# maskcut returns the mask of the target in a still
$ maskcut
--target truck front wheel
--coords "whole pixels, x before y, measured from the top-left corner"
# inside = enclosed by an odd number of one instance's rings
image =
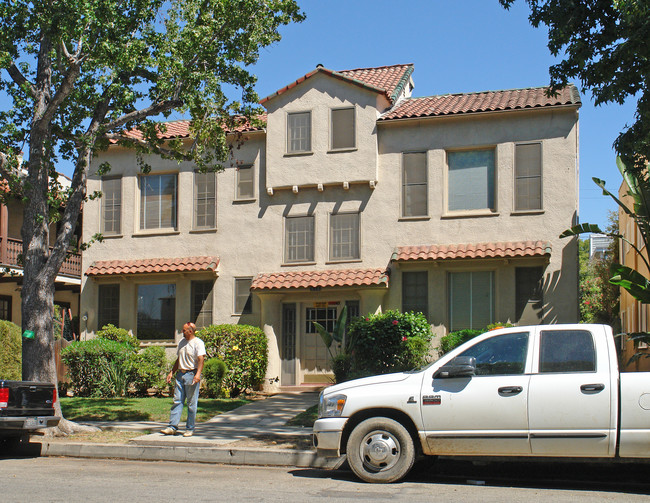
[[[377,417],[365,420],[355,427],[348,440],[347,447],[347,460],[354,473],[361,479],[367,482],[388,483],[400,480],[409,472],[413,465],[415,458],[415,450],[413,440],[407,430],[398,422],[392,419],[383,417]]]

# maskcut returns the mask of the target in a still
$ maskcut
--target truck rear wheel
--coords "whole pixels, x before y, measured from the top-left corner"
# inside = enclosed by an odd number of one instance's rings
[[[393,419],[382,417],[378,417],[365,420],[355,427],[348,440],[347,447],[347,460],[354,473],[361,479],[367,482],[388,483],[400,480],[409,472],[413,465],[415,458],[415,449],[413,440],[405,427]]]

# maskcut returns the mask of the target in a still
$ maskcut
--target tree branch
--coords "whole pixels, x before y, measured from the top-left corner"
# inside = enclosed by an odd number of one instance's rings
[[[129,122],[141,120],[150,116],[154,116],[166,111],[171,110],[184,104],[183,101],[178,99],[156,103],[146,108],[129,113],[105,125],[105,130],[112,130],[120,127]]]
[[[32,98],[36,98],[36,90],[32,83],[28,81],[13,62],[7,69],[8,72],[14,82],[20,87],[24,89],[29,93]]]

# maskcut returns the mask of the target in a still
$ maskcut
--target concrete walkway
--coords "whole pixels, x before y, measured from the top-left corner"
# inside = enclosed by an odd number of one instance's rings
[[[63,442],[42,440],[41,454],[59,456],[179,461],[237,464],[332,468],[340,464],[340,459],[325,459],[317,457],[315,449],[305,450],[277,449],[272,446],[254,447],[237,447],[230,445],[240,440],[262,436],[280,439],[285,436],[311,438],[311,428],[285,426],[287,421],[318,402],[318,393],[310,392],[280,393],[265,399],[255,401],[201,423],[197,423],[193,437],[182,437],[184,423],[176,436],[158,433],[167,423],[145,422],[129,422],[91,423],[103,429],[126,431],[149,431],[153,432],[133,439],[127,444],[108,444],[76,443],[72,440]]]

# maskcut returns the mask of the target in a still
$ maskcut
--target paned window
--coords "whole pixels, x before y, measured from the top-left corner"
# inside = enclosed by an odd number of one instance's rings
[[[164,175],[154,175],[142,176],[140,179],[141,188],[140,225],[140,229],[151,229],[176,228],[177,224],[177,174],[166,174]]]
[[[494,273],[490,271],[473,271],[466,272],[449,273],[448,282],[450,331],[465,329],[482,329],[494,322]]]
[[[250,290],[252,282],[252,278],[235,278],[235,313],[240,314],[250,314],[252,311],[252,299]]]
[[[287,153],[293,153],[307,152],[311,151],[311,112],[302,112],[300,113],[290,113],[287,117]]]
[[[541,147],[541,143],[534,143],[532,144],[519,144],[515,146],[515,210],[519,211],[534,210],[538,210],[542,209],[542,170]]]
[[[197,327],[204,327],[212,324],[212,301],[213,281],[209,280],[204,281],[191,281],[191,307],[192,319]]]
[[[309,334],[317,334],[318,332],[313,323],[313,322],[317,322],[323,326],[330,334],[334,329],[335,324],[337,320],[337,307],[326,307],[320,308],[306,308],[306,322],[305,331]]]
[[[426,216],[428,213],[428,188],[426,158],[426,153],[422,152],[415,153],[403,153],[402,158],[402,216],[407,217]]]
[[[314,216],[302,216],[300,217],[287,217],[285,220],[285,263],[298,262],[310,262],[314,260]]]
[[[331,109],[331,149],[350,149],[356,147],[355,128],[355,108],[344,108],[342,109]]]
[[[213,172],[206,173],[194,172],[194,229],[212,229],[216,227],[216,174]]]
[[[117,284],[98,285],[98,324],[97,328],[100,329],[109,324],[119,327],[120,292],[120,285]]]
[[[542,279],[543,277],[543,267],[538,266],[536,267],[517,267],[515,270],[515,282],[516,314],[515,319],[519,321],[529,303],[533,309],[539,310],[543,301]]]
[[[0,296],[0,319],[8,321],[11,321],[12,317],[12,296]]]
[[[138,285],[137,310],[137,337],[142,340],[160,340],[169,339],[174,340],[175,336],[176,284],[151,284],[149,285]]]
[[[428,312],[428,275],[427,271],[412,271],[410,272],[402,272],[402,312],[409,312],[411,311],[416,313],[420,312],[427,316]]]
[[[330,260],[351,260],[360,258],[360,227],[359,223],[360,217],[360,213],[344,213],[340,214],[330,214]]]
[[[101,204],[102,208],[101,231],[103,235],[119,235],[121,232],[121,177],[102,178],[102,193]]]
[[[254,170],[253,166],[239,166],[236,170],[236,199],[252,199],[255,197],[254,182]]]
[[[495,209],[495,158],[494,149],[486,150],[448,152],[448,167],[449,171],[448,182],[448,211]]]

